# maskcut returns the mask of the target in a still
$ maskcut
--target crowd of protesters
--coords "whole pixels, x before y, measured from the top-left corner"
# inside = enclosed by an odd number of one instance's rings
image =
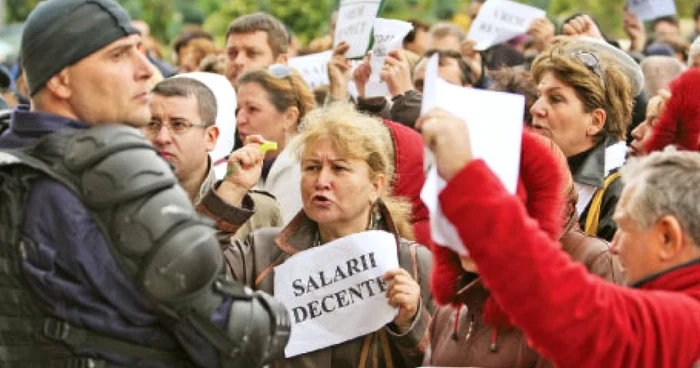
[[[372,67],[369,54],[355,63],[347,58],[348,42],[333,43],[338,10],[329,15],[329,33],[302,47],[287,25],[265,12],[232,18],[223,46],[201,28],[186,29],[173,43],[173,65],[166,60],[144,21],[134,20],[114,0],[47,0],[36,6],[25,23],[18,66],[0,69],[5,111],[0,118],[0,367],[220,367],[272,365],[278,367],[700,367],[700,130],[700,5],[694,11],[695,30],[686,39],[673,15],[652,20],[650,27],[626,9],[622,20],[629,48],[605,35],[590,15],[577,13],[558,24],[545,17],[534,20],[525,34],[478,52],[462,26],[444,22],[431,25],[415,19],[400,48],[389,52],[379,73],[389,95],[377,97],[367,93]],[[282,305],[275,298],[278,267],[298,254],[371,229],[393,234],[399,267],[383,274],[381,288],[397,315],[386,325],[339,344],[285,358],[290,321]],[[440,108],[422,111],[428,59],[437,55],[439,78],[456,86],[524,95],[525,105],[516,192],[511,195],[486,163],[474,155],[468,127],[463,118]],[[291,57],[331,50],[327,65],[328,85],[312,89],[299,72],[288,65]],[[443,217],[436,220],[421,199],[421,190],[431,168],[447,183],[438,198]],[[466,252],[433,241],[433,221],[449,221],[456,229]],[[469,17],[476,20],[484,1],[472,0]]]

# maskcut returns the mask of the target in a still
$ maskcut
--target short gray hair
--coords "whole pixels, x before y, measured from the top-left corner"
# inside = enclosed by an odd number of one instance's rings
[[[690,46],[688,52],[688,66],[692,66],[693,60],[692,60],[694,56],[700,54],[700,36],[697,36],[693,42]]]
[[[700,201],[696,200],[700,197],[700,153],[688,151],[678,151],[672,146],[660,152],[654,152],[645,157],[632,159],[621,169],[622,178],[627,187],[633,186],[625,210],[634,220],[641,230],[645,230],[652,226],[663,216],[673,216],[678,220],[684,233],[689,236],[692,241],[696,246],[700,247]]]
[[[644,88],[647,95],[650,98],[656,95],[660,89],[667,87],[672,80],[686,70],[686,66],[675,57],[667,56],[656,55],[645,58],[640,64],[644,75],[645,83],[645,87]]]

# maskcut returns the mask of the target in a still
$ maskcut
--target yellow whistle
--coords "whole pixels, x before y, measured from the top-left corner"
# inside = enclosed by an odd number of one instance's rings
[[[260,150],[264,153],[268,152],[269,151],[273,151],[278,149],[277,143],[273,141],[266,141],[260,145]]]

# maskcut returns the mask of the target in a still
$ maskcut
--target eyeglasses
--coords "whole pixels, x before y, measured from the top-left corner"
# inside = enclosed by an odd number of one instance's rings
[[[300,113],[302,111],[297,93],[295,88],[294,83],[291,77],[293,73],[292,69],[285,65],[281,64],[273,64],[268,67],[267,71],[275,78],[280,79],[287,78],[290,84],[297,108],[298,108]]]
[[[155,121],[151,121],[143,129],[145,134],[149,136],[154,136],[158,134],[161,130],[164,125],[167,128],[169,132],[176,135],[180,135],[185,133],[193,127],[200,127],[205,128],[211,125],[210,124],[204,123],[194,123],[178,121],[173,122],[169,124],[164,124],[161,122]]]
[[[605,84],[603,71],[600,65],[599,59],[591,52],[583,50],[579,50],[573,53],[573,57],[580,61],[585,67],[598,76],[601,81],[603,88],[605,88]]]

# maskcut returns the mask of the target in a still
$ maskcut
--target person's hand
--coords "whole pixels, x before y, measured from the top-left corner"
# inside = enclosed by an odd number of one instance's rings
[[[474,81],[478,81],[481,77],[483,72],[482,59],[481,53],[473,48],[476,46],[476,41],[470,39],[466,39],[461,45],[461,53],[463,58],[465,62],[469,65],[472,72],[472,76]]]
[[[528,34],[533,37],[534,41],[534,45],[536,49],[540,52],[547,48],[551,44],[552,39],[555,35],[555,26],[549,19],[545,18],[538,18],[533,21],[528,30]]]
[[[370,57],[371,53],[368,53],[363,59],[361,64],[356,67],[353,73],[353,79],[355,83],[358,93],[359,98],[365,98],[365,87],[370,77],[371,72]]]
[[[435,156],[435,160],[438,173],[444,180],[448,181],[468,164],[472,160],[472,156],[469,131],[464,121],[455,115],[439,108],[435,108],[419,118],[416,124],[416,128],[422,133],[425,143]]]
[[[563,25],[562,30],[562,34],[569,36],[587,36],[604,40],[602,34],[593,20],[589,15],[581,15],[571,19]]]
[[[409,64],[402,50],[391,50],[386,56],[384,65],[380,72],[380,79],[386,83],[392,98],[414,88],[411,78],[411,73]]]
[[[386,272],[381,279],[389,283],[389,287],[387,288],[386,295],[388,302],[391,306],[399,308],[399,312],[393,322],[401,334],[409,330],[417,314],[420,303],[420,286],[409,274],[406,270],[399,268]]]
[[[351,75],[351,65],[349,60],[345,56],[350,47],[350,45],[344,41],[339,43],[333,51],[331,59],[327,64],[327,68],[330,85],[329,88],[329,93],[334,100],[346,100],[348,96],[348,88]]]
[[[228,173],[219,186],[217,192],[221,197],[234,206],[240,206],[243,199],[249,190],[257,184],[262,172],[262,166],[265,154],[260,148],[260,145],[266,141],[259,135],[251,135],[246,138],[245,145],[241,148],[231,153],[228,157]]]
[[[631,42],[630,51],[642,52],[644,48],[646,41],[646,33],[643,22],[641,20],[637,15],[629,11],[625,11],[623,18],[623,27],[625,32],[629,37]]]

